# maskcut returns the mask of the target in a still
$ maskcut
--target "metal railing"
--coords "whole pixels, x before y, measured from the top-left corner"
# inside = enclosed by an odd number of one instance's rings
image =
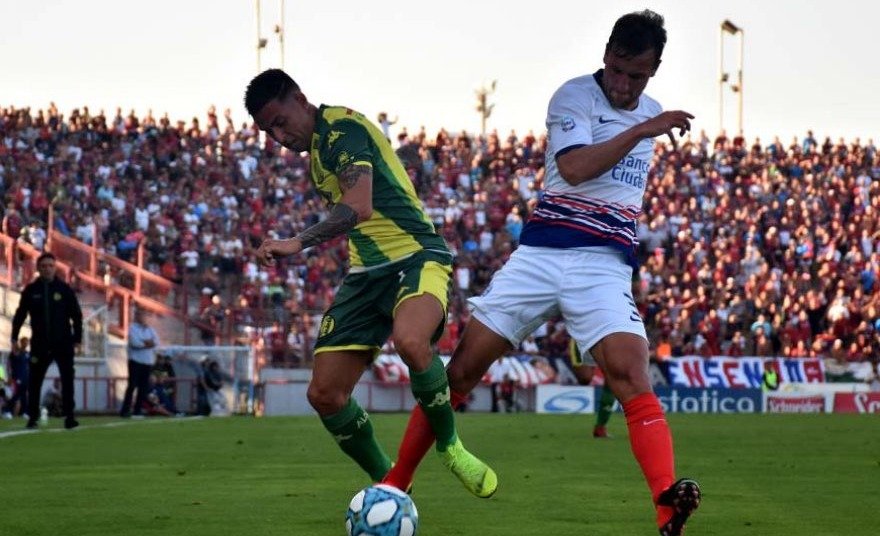
[[[64,235],[53,229],[54,208],[50,207],[50,223],[45,251],[53,253],[56,257],[58,275],[76,289],[88,288],[103,295],[109,318],[106,328],[109,333],[126,340],[130,321],[131,305],[135,304],[154,314],[179,320],[184,326],[184,344],[190,344],[193,328],[215,334],[218,343],[224,343],[229,340],[232,330],[229,322],[219,328],[193,317],[190,311],[191,301],[186,288],[144,268],[145,247],[142,241],[137,250],[137,265],[127,262],[105,252],[94,245],[98,243],[98,233],[95,229],[91,245]],[[42,252],[25,242],[0,233],[0,284],[10,289],[20,289],[32,281],[36,273],[36,260]]]
[[[63,235],[50,224],[45,250],[55,254],[59,276],[78,290],[88,289],[100,297],[100,309],[105,317],[102,328],[106,333],[126,340],[131,320],[131,306],[135,304],[160,317],[177,319],[183,326],[182,344],[189,345],[199,342],[199,332],[208,334],[213,344],[226,345],[238,342],[254,343],[250,334],[263,332],[273,324],[274,312],[264,308],[262,295],[258,296],[258,303],[245,310],[233,306],[225,309],[225,319],[217,326],[198,318],[198,297],[190,293],[187,285],[173,282],[149,270],[145,265],[145,246],[142,240],[137,249],[134,263],[123,260],[102,250],[98,231],[94,230],[91,244]],[[2,304],[6,316],[12,316],[5,297],[9,290],[20,290],[36,276],[36,260],[42,252],[25,242],[0,233],[0,286],[4,286]],[[310,323],[299,321],[298,326],[305,339],[302,355],[298,356],[302,365],[312,361]],[[100,355],[98,348],[83,348],[85,355]],[[313,316],[313,311],[299,311],[304,316]],[[54,221],[54,208],[50,207],[50,222]],[[262,352],[269,353],[269,348],[258,348]],[[239,322],[244,317],[249,318],[250,322]]]

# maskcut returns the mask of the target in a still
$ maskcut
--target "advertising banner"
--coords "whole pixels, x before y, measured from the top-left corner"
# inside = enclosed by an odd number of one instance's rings
[[[834,398],[834,405],[833,409],[834,413],[863,413],[880,414],[880,393],[876,392],[869,392],[853,393],[835,393]]]
[[[786,394],[768,393],[765,398],[765,408],[767,413],[824,413],[826,409],[826,396],[821,394],[811,395],[803,394],[799,395],[795,394]]]
[[[703,358],[699,357],[684,357],[669,360],[665,363],[668,367],[668,378],[672,387],[730,388],[761,388],[765,359],[757,357],[734,358],[724,357]],[[825,382],[824,365],[821,359],[780,359],[766,359],[776,370],[780,383],[821,383]]]
[[[759,413],[763,411],[763,399],[762,392],[758,389],[729,389],[725,388],[715,389],[673,388],[657,387],[655,391],[665,412],[680,413]]]
[[[588,386],[567,386],[552,384],[545,384],[536,386],[536,413],[562,414],[571,413],[595,413],[595,388]]]

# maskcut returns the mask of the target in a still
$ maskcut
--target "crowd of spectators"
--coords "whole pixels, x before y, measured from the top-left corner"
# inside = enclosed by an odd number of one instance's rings
[[[644,254],[638,286],[646,317],[664,357],[686,354],[780,356],[791,357],[822,356],[842,361],[866,359],[880,352],[880,291],[876,282],[880,265],[880,189],[880,158],[872,141],[833,142],[827,137],[820,145],[810,132],[801,140],[796,139],[786,146],[777,138],[765,146],[758,139],[748,146],[742,137],[727,138],[723,133],[713,140],[703,135],[675,151],[659,146],[640,232]]]
[[[221,118],[212,106],[206,120],[174,121],[151,114],[91,112],[86,106],[63,116],[53,103],[48,109],[0,108],[0,193],[3,199],[3,232],[40,248],[45,245],[49,204],[54,204],[54,229],[90,244],[96,234],[101,248],[122,258],[131,258],[140,241],[145,244],[149,269],[190,287],[203,298],[197,313],[208,323],[229,322],[266,351],[270,361],[279,365],[303,362],[324,311],[346,271],[347,255],[344,239],[337,239],[267,268],[257,265],[253,251],[266,236],[289,237],[326,216],[327,208],[308,183],[308,160],[262,138],[251,123],[235,124],[228,109]],[[880,154],[871,140],[818,140],[810,133],[787,144],[701,133],[673,146],[658,139],[639,230],[641,267],[634,283],[657,359],[683,355],[827,356],[844,363],[880,354]],[[465,299],[482,291],[516,246],[524,222],[541,193],[546,135],[488,134],[407,132],[404,127],[392,141],[434,223],[456,255],[447,330],[439,344],[442,353],[452,350],[468,316]],[[562,330],[551,324],[539,350],[548,353],[565,352]]]

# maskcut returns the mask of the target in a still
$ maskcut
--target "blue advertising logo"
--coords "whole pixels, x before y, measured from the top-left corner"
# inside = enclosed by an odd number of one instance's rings
[[[544,410],[548,412],[561,413],[576,413],[586,411],[591,408],[591,401],[583,390],[570,390],[556,395],[548,399],[544,404]]]

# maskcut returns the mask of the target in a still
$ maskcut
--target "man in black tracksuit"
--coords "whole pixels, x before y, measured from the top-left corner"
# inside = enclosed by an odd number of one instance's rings
[[[65,417],[65,429],[75,428],[78,424],[74,417],[74,361],[75,349],[82,341],[82,313],[76,295],[69,285],[55,277],[56,270],[55,257],[50,253],[44,253],[36,260],[39,278],[25,287],[12,322],[12,343],[18,341],[19,331],[26,317],[30,317],[32,335],[28,409],[28,428],[36,428],[40,412],[40,400],[41,386],[51,362],[55,361],[60,372],[63,410]]]

